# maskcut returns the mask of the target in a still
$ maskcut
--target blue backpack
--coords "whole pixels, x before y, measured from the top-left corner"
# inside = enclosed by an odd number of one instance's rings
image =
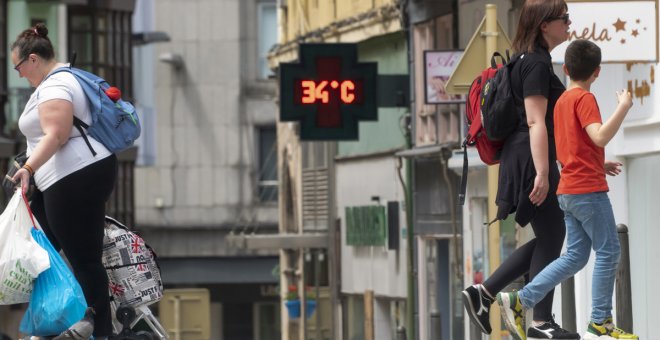
[[[131,146],[139,136],[141,131],[140,121],[132,104],[121,99],[114,101],[104,92],[111,86],[104,79],[92,73],[73,67],[64,67],[56,70],[48,76],[61,72],[70,72],[79,82],[88,100],[92,119],[92,123],[88,125],[74,115],[74,125],[81,134],[93,155],[97,155],[87,138],[88,134],[101,143],[110,151],[114,153],[121,151]],[[86,135],[83,129],[87,131]]]

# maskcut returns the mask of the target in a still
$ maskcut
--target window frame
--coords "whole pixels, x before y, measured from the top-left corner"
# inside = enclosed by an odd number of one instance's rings
[[[278,28],[277,25],[277,4],[274,2],[263,2],[257,3],[257,36],[256,40],[257,46],[257,79],[264,80],[274,77],[275,73],[270,69],[268,67],[267,55],[270,48],[277,43],[277,33],[272,45],[268,47],[265,51],[261,51],[261,46],[263,41],[262,30],[264,29],[263,25],[264,21],[264,9],[267,7],[272,7],[275,11],[275,21],[276,25],[273,29],[277,32]],[[266,68],[264,69],[262,63],[265,63]],[[268,71],[264,75],[264,70]]]
[[[277,162],[277,128],[275,124],[269,125],[261,125],[255,126],[257,149],[256,160],[255,164],[256,172],[255,176],[256,182],[255,192],[257,201],[264,204],[274,203],[276,204],[279,200],[279,188]],[[265,151],[263,147],[262,138],[265,131],[273,131],[273,143],[270,151]],[[275,178],[272,179],[263,177],[267,174],[264,168],[270,161],[270,157],[274,157],[272,163],[275,174]],[[272,194],[266,198],[262,197],[264,192],[268,192],[272,190]]]
[[[94,73],[105,79],[109,83],[121,89],[123,98],[133,101],[132,56],[132,11],[116,9],[96,8],[88,6],[68,6],[67,21],[67,40],[69,44],[69,60],[73,57],[74,47],[78,55],[74,66]],[[75,27],[74,22],[79,18],[87,18],[90,27],[82,28]],[[89,49],[89,56],[80,52]]]

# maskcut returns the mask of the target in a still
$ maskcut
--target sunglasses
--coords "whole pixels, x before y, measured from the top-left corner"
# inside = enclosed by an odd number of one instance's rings
[[[26,57],[17,64],[14,67],[14,69],[18,72],[20,72],[20,66],[30,58],[28,57]]]
[[[548,21],[552,21],[561,19],[562,21],[563,19],[564,24],[568,24],[569,18],[569,13],[566,13],[566,14],[559,16],[551,17],[546,20]]]

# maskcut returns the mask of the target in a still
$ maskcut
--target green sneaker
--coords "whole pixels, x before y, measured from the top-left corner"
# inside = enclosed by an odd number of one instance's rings
[[[640,338],[637,335],[629,333],[615,326],[611,317],[605,320],[604,325],[607,328],[611,331],[611,335],[616,339],[631,339],[636,340]]]
[[[639,338],[637,335],[629,333],[615,326],[611,317],[610,317],[601,325],[591,322],[589,324],[586,332],[583,339],[588,340],[598,340],[623,339],[627,339],[638,340]]]
[[[526,340],[526,334],[524,330],[524,324],[523,320],[525,312],[517,292],[512,292],[508,293],[498,293],[496,298],[501,309],[501,316],[507,328],[515,340]]]
[[[610,340],[617,339],[612,336],[612,331],[605,326],[605,324],[600,325],[593,322],[590,322],[586,331],[583,337],[584,340]]]

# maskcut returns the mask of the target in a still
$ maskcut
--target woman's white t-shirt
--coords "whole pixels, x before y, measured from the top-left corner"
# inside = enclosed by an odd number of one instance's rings
[[[28,157],[44,135],[40,122],[38,108],[40,104],[53,99],[62,99],[73,103],[74,115],[87,124],[91,124],[91,114],[86,96],[79,83],[70,72],[60,72],[46,78],[35,90],[28,101],[19,119],[19,128],[26,138],[27,144],[27,153]],[[66,176],[91,164],[103,159],[112,154],[99,142],[87,134],[89,142],[98,155],[94,156],[77,129],[73,126],[68,141],[60,147],[54,155],[35,172],[34,177],[37,188],[42,191]],[[69,67],[62,63],[62,67]]]

